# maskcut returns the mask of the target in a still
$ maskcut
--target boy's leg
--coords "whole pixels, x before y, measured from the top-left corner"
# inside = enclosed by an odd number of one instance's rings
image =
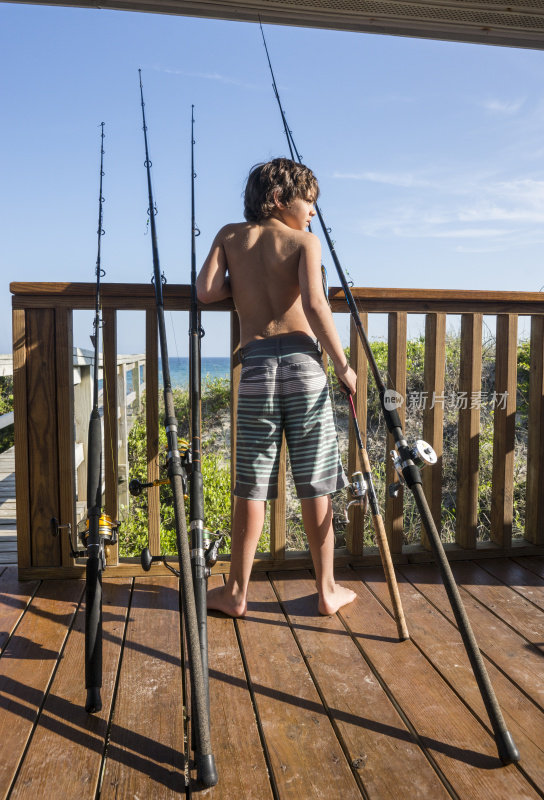
[[[219,610],[233,617],[239,617],[245,615],[247,608],[247,591],[255,554],[259,538],[261,534],[265,515],[265,500],[250,500],[236,496],[233,519],[231,545],[231,564],[229,576],[226,585],[212,589],[208,591],[207,605],[209,609]]]
[[[323,495],[315,498],[301,499],[302,516],[316,575],[316,584],[319,596],[318,603],[318,609],[321,614],[328,615],[336,613],[341,607],[353,601],[356,596],[355,592],[336,583],[334,579],[334,537],[332,503],[331,495]]]

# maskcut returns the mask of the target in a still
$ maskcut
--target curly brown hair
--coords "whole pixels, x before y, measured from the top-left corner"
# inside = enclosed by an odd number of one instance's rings
[[[277,199],[285,205],[289,205],[295,198],[299,197],[315,201],[319,195],[319,188],[317,180],[312,171],[304,165],[287,158],[280,157],[265,163],[257,164],[251,169],[247,182],[244,197],[244,218],[250,222],[257,222],[270,217],[276,207],[274,197],[277,192]]]

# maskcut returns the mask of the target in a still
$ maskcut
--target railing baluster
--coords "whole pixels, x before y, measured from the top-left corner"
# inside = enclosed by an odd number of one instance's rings
[[[512,538],[514,470],[515,422],[517,379],[517,314],[502,314],[497,316],[495,386],[496,401],[494,413],[493,464],[492,479],[491,526],[491,539],[502,547],[510,548]]]
[[[158,367],[158,330],[156,308],[146,310],[146,361],[145,372],[146,394],[146,445],[147,467],[147,481],[151,482],[159,479],[159,400]],[[161,553],[160,533],[160,486],[147,488],[148,514],[149,548],[152,555],[157,555]]]
[[[425,401],[423,413],[423,439],[431,444],[437,455],[437,463],[430,469],[423,470],[422,474],[423,486],[432,515],[439,533],[441,528],[443,461],[443,437],[445,370],[446,315],[441,313],[426,314],[425,325],[424,397]],[[427,550],[430,546],[426,532],[422,530],[421,543]]]
[[[471,407],[470,399],[474,392],[481,391],[482,347],[482,314],[462,314],[461,325],[459,392],[459,400],[466,399],[466,405],[461,405],[459,411],[457,479],[456,526],[456,543],[464,548],[473,550],[476,546],[478,509],[480,412],[479,406]]]
[[[273,560],[281,562],[285,560],[286,544],[286,444],[285,433],[282,438],[278,478],[278,494],[277,499],[270,501],[270,550]]]
[[[531,323],[528,433],[527,465],[526,518],[525,538],[535,545],[544,545],[544,539],[544,375],[544,316],[531,316]]]
[[[361,341],[351,317],[350,326],[350,364],[357,374],[357,390],[354,402],[359,425],[364,442],[366,447],[367,415],[367,383],[368,363],[364,353]],[[350,521],[347,528],[346,542],[349,552],[358,555],[363,554],[364,530],[365,519],[360,506],[356,505],[351,508]],[[348,456],[348,475],[350,479],[353,472],[361,470],[361,462],[359,449],[356,443],[353,422],[350,416],[349,427]],[[368,317],[367,313],[360,313],[361,321],[366,331],[368,324]]]
[[[14,405],[14,426],[15,438],[17,445],[15,449],[15,470],[17,521],[17,552],[19,568],[23,569],[32,567],[31,550],[29,462],[27,413],[27,367],[26,360],[27,346],[26,313],[25,309],[14,309],[12,313],[13,359]]]
[[[388,315],[388,386],[393,388],[406,400],[406,366],[407,344],[407,312],[393,312]],[[402,552],[404,530],[403,519],[403,505],[404,493],[401,487],[395,499],[387,495],[386,502],[385,526],[389,541],[391,553],[393,554]],[[397,479],[390,456],[390,451],[394,449],[394,440],[388,432],[387,437],[386,470],[386,482],[388,486]],[[406,401],[398,410],[403,427],[405,423],[406,409]]]
[[[105,491],[105,501],[104,512],[114,520],[118,520],[118,441],[117,366],[117,314],[114,308],[107,307],[103,309],[102,315],[103,323],[103,379],[104,437]],[[118,561],[118,544],[108,546],[107,559],[108,565],[116,565]]]

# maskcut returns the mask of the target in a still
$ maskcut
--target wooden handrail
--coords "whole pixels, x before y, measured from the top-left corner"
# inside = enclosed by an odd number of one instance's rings
[[[495,391],[508,399],[495,414],[491,522],[491,542],[484,547],[477,541],[479,439],[480,413],[477,405],[459,408],[456,508],[457,534],[451,556],[466,557],[501,552],[528,552],[529,544],[544,552],[544,293],[356,287],[352,290],[365,326],[370,315],[388,314],[388,375],[391,386],[406,395],[406,352],[408,315],[425,315],[425,362],[423,379],[426,395],[443,396],[447,315],[461,316],[460,390],[469,397],[481,390],[482,348],[482,323],[484,314],[497,317]],[[91,283],[14,283],[10,285],[14,315],[14,376],[19,554],[21,575],[80,574],[83,568],[73,562],[66,547],[51,542],[47,519],[53,515],[68,522],[73,504],[73,478],[75,466],[71,388],[67,375],[71,361],[73,310],[94,308],[95,285]],[[125,374],[142,356],[123,356],[122,375],[118,375],[117,310],[146,310],[146,402],[148,480],[158,478],[158,368],[155,296],[152,284],[102,284],[104,315],[104,419],[108,442],[125,435],[117,417],[117,394],[125,392]],[[525,540],[512,543],[513,438],[516,407],[517,317],[528,316],[531,322],[531,355],[529,393],[527,506]],[[438,525],[441,523],[443,409],[438,405],[424,408],[422,437],[431,440],[439,457],[438,464],[423,474],[427,498]],[[286,508],[282,457],[281,494],[271,507],[271,553],[258,556],[257,566],[296,566],[310,563],[307,555],[286,552]],[[385,519],[392,553],[396,560],[429,558],[424,536],[421,547],[403,545],[403,492],[396,498],[385,497]],[[231,371],[231,464],[234,471],[236,395],[240,372],[238,319],[231,300],[201,306],[205,312],[230,311]],[[119,504],[119,470],[125,466],[115,449],[105,449],[106,512],[116,518]],[[351,363],[358,371],[357,415],[364,431],[366,427],[366,358],[351,325]],[[347,531],[348,551],[341,551],[339,559],[379,559],[372,550],[363,546],[362,517],[356,508]],[[149,532],[152,553],[160,551],[159,488],[148,494]],[[170,310],[189,310],[190,286],[182,284],[164,285],[165,306]],[[118,562],[115,550],[109,554],[110,568],[120,574],[140,574],[139,564]],[[333,312],[349,312],[340,288],[330,287],[329,296]],[[358,454],[350,427],[348,466],[350,473],[358,468]],[[387,481],[394,479],[387,452]],[[218,566],[228,570],[227,559]]]

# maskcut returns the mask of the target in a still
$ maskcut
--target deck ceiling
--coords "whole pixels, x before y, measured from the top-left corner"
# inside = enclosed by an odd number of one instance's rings
[[[544,49],[544,0],[524,0],[510,4],[493,0],[392,0],[104,0],[98,2],[91,0],[39,0],[40,4],[138,11],[245,21],[257,21],[260,14],[263,23],[278,24],[376,33],[540,49]]]

